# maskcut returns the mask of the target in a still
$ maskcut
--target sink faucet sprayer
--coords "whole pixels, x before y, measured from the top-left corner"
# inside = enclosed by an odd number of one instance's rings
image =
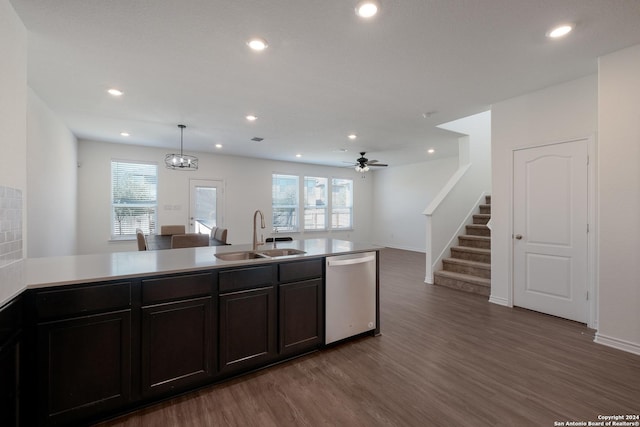
[[[259,243],[257,239],[256,220],[257,216],[259,213],[261,220],[261,229],[265,229],[265,222],[263,213],[259,210],[256,210],[253,217],[253,250],[255,251],[259,245],[265,244],[264,243],[262,234],[261,236],[261,240]]]

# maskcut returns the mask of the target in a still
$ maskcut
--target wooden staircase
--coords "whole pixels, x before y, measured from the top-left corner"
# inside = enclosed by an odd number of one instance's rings
[[[443,260],[443,269],[434,273],[434,284],[486,296],[490,296],[491,276],[491,249],[490,230],[486,225],[491,217],[491,196],[487,195],[485,199],[485,204],[480,205],[478,214],[473,214],[473,224],[466,226],[466,234],[458,236],[459,245],[451,248],[451,257]]]

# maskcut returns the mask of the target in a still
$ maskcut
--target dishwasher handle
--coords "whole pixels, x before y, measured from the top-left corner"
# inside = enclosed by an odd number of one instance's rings
[[[371,255],[365,257],[348,259],[334,260],[330,258],[327,258],[327,267],[339,266],[352,265],[370,262],[371,261],[375,261],[376,257],[375,255]]]

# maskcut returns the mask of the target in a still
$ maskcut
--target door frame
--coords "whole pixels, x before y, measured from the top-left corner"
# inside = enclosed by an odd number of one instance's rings
[[[598,330],[597,308],[598,304],[598,269],[597,239],[598,235],[597,222],[597,182],[596,135],[591,135],[586,137],[569,139],[524,146],[519,146],[512,148],[511,153],[509,201],[510,210],[509,219],[510,243],[508,253],[509,284],[508,289],[508,306],[513,307],[514,297],[515,276],[514,267],[514,204],[515,152],[523,150],[586,140],[588,161],[587,168],[587,221],[588,225],[587,248],[587,289],[588,295],[587,308],[587,327]]]

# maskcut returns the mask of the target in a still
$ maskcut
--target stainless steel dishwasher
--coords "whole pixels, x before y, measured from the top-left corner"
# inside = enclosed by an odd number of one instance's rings
[[[325,344],[341,340],[376,328],[376,252],[368,252],[345,255],[326,257],[326,292],[325,311],[326,317]]]

